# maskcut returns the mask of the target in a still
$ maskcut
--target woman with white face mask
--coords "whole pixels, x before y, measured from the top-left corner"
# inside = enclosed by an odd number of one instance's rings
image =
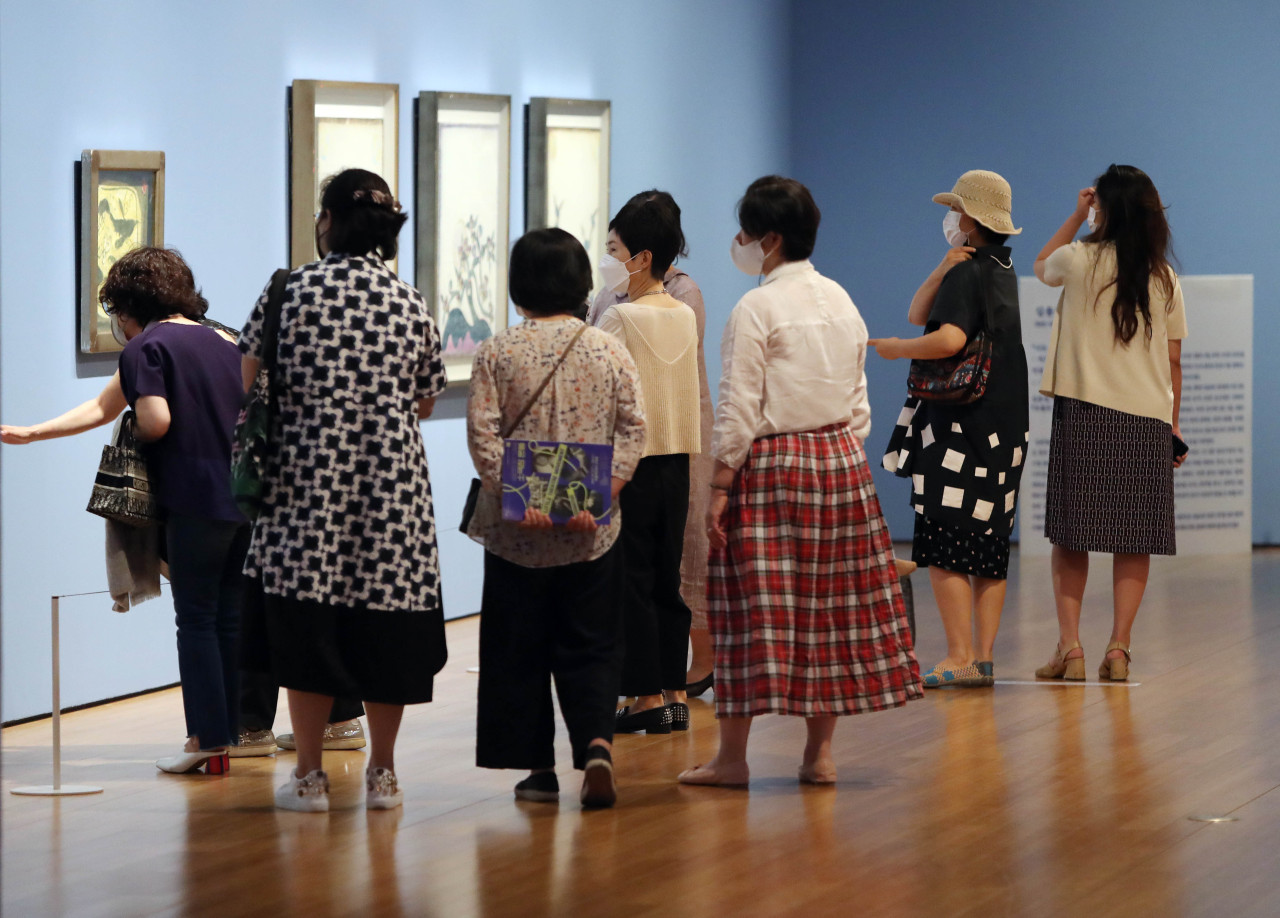
[[[703,519],[713,465],[706,447],[710,442],[714,413],[704,356],[705,306],[699,286],[688,274],[679,262],[689,255],[683,232],[679,225],[680,208],[668,192],[652,189],[633,196],[630,202],[660,201],[674,210],[680,242],[675,260],[662,277],[663,287],[671,297],[687,305],[694,312],[698,336],[697,359],[699,383],[699,436],[705,450],[690,457],[689,510],[685,527],[680,576],[680,593],[691,613],[690,642],[692,651],[686,676],[686,689],[689,697],[699,697],[713,685],[713,655],[706,613],[706,578],[709,547]],[[600,265],[601,273],[608,278],[589,309],[587,322],[597,326],[607,308],[629,302],[628,288],[632,275],[615,257],[620,241],[616,234],[616,217],[608,229],[608,250]]]
[[[627,291],[627,301],[609,306],[599,318],[599,328],[622,340],[636,363],[645,409],[647,433],[644,455],[620,498],[625,523],[621,537],[627,586],[624,610],[625,651],[620,690],[636,700],[618,713],[616,733],[668,733],[690,727],[685,688],[691,612],[681,593],[681,566],[689,501],[691,457],[701,453],[697,320],[691,308],[667,293],[663,280],[683,243],[678,211],[669,194],[629,200],[611,222],[606,260],[601,263],[606,284]]]
[[[837,779],[831,744],[837,717],[899,706],[923,694],[889,539],[861,443],[871,428],[864,369],[867,334],[860,314],[845,291],[809,263],[821,215],[807,188],[792,179],[769,175],[751,184],[738,206],[740,229],[731,247],[732,260],[744,273],[765,278],[734,307],[721,343],[722,369],[712,448],[715,464],[706,523],[712,548],[708,581],[709,621],[715,650],[716,706],[721,745],[714,759],[680,774],[682,784],[746,785],[750,778],[745,752],[753,716],[770,713],[805,717],[808,735],[799,770],[800,782],[826,784]]]
[[[925,327],[925,334],[913,339],[888,338],[871,341],[881,357],[928,360],[955,356],[982,330],[994,346],[985,395],[968,405],[908,398],[883,460],[884,467],[912,481],[911,502],[916,511],[912,561],[928,569],[947,639],[948,655],[924,676],[925,687],[993,685],[994,679],[993,649],[1004,602],[1011,532],[1028,433],[1027,365],[1021,337],[1016,278],[1006,237],[1018,233],[1010,217],[1011,195],[1008,183],[993,171],[964,172],[951,191],[933,196],[933,201],[948,207],[942,230],[951,248],[912,298],[907,321]]]

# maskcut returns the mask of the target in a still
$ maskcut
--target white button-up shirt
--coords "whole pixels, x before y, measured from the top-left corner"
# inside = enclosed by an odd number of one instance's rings
[[[722,368],[712,448],[714,458],[733,468],[741,467],[755,439],[773,434],[811,430],[847,421],[858,438],[865,440],[871,429],[865,370],[868,333],[859,312],[843,288],[819,274],[808,260],[781,264],[768,275],[762,285],[744,295],[732,312],[721,343]]]

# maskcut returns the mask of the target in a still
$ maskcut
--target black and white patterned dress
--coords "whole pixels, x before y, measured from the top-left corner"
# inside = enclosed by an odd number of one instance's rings
[[[986,246],[977,249],[972,260],[955,265],[943,278],[926,325],[926,334],[947,323],[961,328],[969,339],[985,327],[993,342],[992,366],[985,396],[965,406],[909,398],[898,419],[882,462],[886,469],[912,481],[911,503],[917,514],[912,557],[918,564],[997,579],[1006,577],[1010,534],[1015,520],[1018,491],[1029,438],[1027,363],[1022,342],[1016,280],[1008,247]],[[989,320],[983,317],[989,304]]]
[[[417,399],[440,394],[446,383],[438,331],[420,294],[374,257],[333,254],[292,271],[282,308],[277,370],[279,399],[265,507],[256,524],[245,573],[261,580],[265,592],[273,671],[287,687],[396,703],[429,700],[431,677],[445,661],[436,529],[423,440],[417,417]],[[243,353],[259,355],[266,295],[264,290],[238,342]],[[382,671],[398,658],[417,666],[426,678],[387,679]]]

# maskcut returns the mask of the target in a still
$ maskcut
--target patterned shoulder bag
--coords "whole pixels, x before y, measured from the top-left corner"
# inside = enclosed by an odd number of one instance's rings
[[[124,413],[115,443],[103,447],[99,468],[86,511],[102,517],[136,527],[150,526],[160,522],[160,511],[154,494],[151,490],[146,458],[136,437],[134,411]]]
[[[969,404],[978,400],[985,394],[991,368],[993,347],[990,310],[988,270],[984,259],[979,265],[980,279],[983,301],[983,325],[960,352],[950,357],[928,360],[912,359],[907,382],[909,395],[924,400],[958,405]]]

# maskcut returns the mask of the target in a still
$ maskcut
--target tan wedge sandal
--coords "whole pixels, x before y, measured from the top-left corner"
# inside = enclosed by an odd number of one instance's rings
[[[1131,654],[1128,646],[1119,642],[1113,642],[1109,644],[1104,653],[1104,657],[1098,672],[1100,679],[1114,681],[1126,681],[1129,674],[1129,664],[1131,660]],[[1110,658],[1105,655],[1114,650],[1120,650],[1123,654],[1118,658]]]
[[[1072,681],[1083,681],[1085,677],[1085,663],[1081,644],[1077,640],[1065,649],[1060,646],[1055,647],[1054,655],[1050,662],[1036,670],[1035,674],[1037,678],[1059,678]],[[1067,655],[1079,648],[1082,652],[1081,656],[1068,659]]]

